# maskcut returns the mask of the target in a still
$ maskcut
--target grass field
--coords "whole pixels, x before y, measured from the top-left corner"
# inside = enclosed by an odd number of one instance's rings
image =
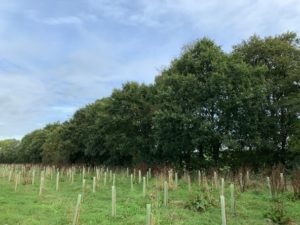
[[[219,204],[219,191],[208,182],[213,204],[209,204],[206,210],[199,212],[186,207],[192,201],[201,208],[206,201],[195,201],[198,195],[203,196],[207,194],[203,187],[203,183],[199,186],[197,175],[192,176],[191,190],[189,190],[187,180],[180,177],[177,189],[169,187],[169,198],[167,208],[163,204],[163,183],[165,179],[161,176],[152,176],[149,180],[147,187],[146,196],[143,196],[143,185],[138,183],[138,179],[136,176],[132,191],[130,177],[124,172],[117,172],[115,182],[117,194],[117,216],[111,217],[111,192],[112,180],[107,172],[107,182],[105,186],[103,173],[98,176],[95,194],[92,190],[94,172],[85,173],[86,184],[84,194],[82,184],[82,175],[79,170],[74,176],[74,182],[71,184],[70,175],[61,171],[59,182],[59,191],[56,190],[56,174],[50,175],[46,173],[43,193],[39,197],[40,175],[39,171],[36,172],[34,186],[31,182],[31,171],[25,172],[17,186],[15,184],[14,173],[9,174],[9,170],[2,167],[0,174],[0,225],[63,225],[72,224],[78,193],[83,193],[83,201],[81,203],[79,224],[92,225],[100,224],[123,225],[139,225],[146,224],[146,204],[151,203],[154,220],[152,224],[166,225],[170,224],[179,225],[214,225],[221,224],[221,210]],[[231,214],[230,201],[229,178],[225,180],[225,192],[227,224],[234,225],[256,225],[269,224],[265,216],[275,202],[270,197],[268,188],[264,180],[254,180],[254,176],[251,176],[251,185],[243,193],[239,191],[238,185],[235,186],[236,206],[236,215]],[[288,190],[281,196],[287,216],[293,220],[292,224],[300,224],[300,201],[294,201],[292,192]]]

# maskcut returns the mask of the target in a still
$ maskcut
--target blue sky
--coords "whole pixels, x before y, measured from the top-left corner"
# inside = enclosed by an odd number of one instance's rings
[[[109,96],[114,88],[120,88],[125,81],[133,81],[151,83],[162,68],[168,66],[171,60],[179,55],[183,46],[197,39],[205,36],[211,38],[226,51],[230,51],[232,45],[236,44],[247,38],[254,33],[262,36],[278,34],[287,31],[300,31],[300,0],[212,0],[208,1],[198,0],[0,0],[0,139],[9,138],[20,138],[27,133],[54,121],[64,121],[70,118],[77,109],[102,97]]]

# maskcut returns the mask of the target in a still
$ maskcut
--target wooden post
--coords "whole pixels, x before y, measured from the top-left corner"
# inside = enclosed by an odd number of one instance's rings
[[[246,185],[248,188],[250,181],[250,177],[248,169],[246,172]]]
[[[224,178],[221,178],[221,189],[220,194],[224,196]]]
[[[164,206],[167,207],[168,205],[168,183],[166,180],[164,183]]]
[[[15,191],[17,191],[17,187],[20,179],[20,172],[18,172],[15,176]]]
[[[75,183],[74,182],[74,172],[72,168],[71,173],[71,184]]]
[[[9,175],[8,181],[10,182],[12,177],[12,172],[13,174],[12,170],[10,170]]]
[[[218,172],[214,171],[214,185],[217,190],[218,188],[218,178],[217,173]]]
[[[83,178],[82,185],[82,190],[84,196],[86,184],[86,180],[84,179]]]
[[[96,177],[93,177],[93,193],[97,192],[96,191]]]
[[[107,172],[105,172],[104,175],[104,187],[106,185],[107,181]]]
[[[191,192],[191,179],[189,174],[187,175],[188,181],[188,191]]]
[[[175,189],[179,188],[178,187],[178,174],[179,173],[175,172]]]
[[[201,172],[202,171],[198,170],[198,182],[199,188],[201,185]]]
[[[133,175],[132,173],[130,177],[131,181],[131,191],[133,191]]]
[[[32,185],[34,185],[35,181],[35,169],[33,169],[32,174]]]
[[[146,207],[146,225],[151,225],[151,204],[147,204]]]
[[[116,182],[116,177],[114,172],[113,177],[113,186],[115,186]]]
[[[39,196],[41,196],[44,188],[44,171],[41,172],[40,185],[39,192]]]
[[[58,172],[57,171],[56,182],[56,191],[60,190],[59,189],[59,177],[60,173]]]
[[[143,197],[147,196],[146,195],[146,180],[144,176],[143,178]]]
[[[139,176],[139,180],[138,181],[140,185],[141,182],[141,178],[142,180],[141,175],[141,170],[138,171]]]
[[[267,177],[266,180],[267,180],[267,184],[269,191],[270,197],[272,198],[273,197],[272,192],[271,186],[270,177]]]
[[[221,213],[222,221],[222,225],[226,225],[226,219],[225,204],[225,199],[223,195],[220,196],[221,204]]]
[[[285,190],[285,186],[284,175],[283,173],[280,173],[280,184],[281,188],[280,186],[282,192],[283,191]]]
[[[116,215],[116,190],[115,186],[112,186],[112,216],[115,217]]]
[[[234,184],[232,184],[234,183],[230,184],[231,201],[231,211],[232,215],[236,215],[236,208],[235,197],[234,188]]]
[[[86,179],[85,178],[85,167],[83,165],[82,176],[82,180]]]

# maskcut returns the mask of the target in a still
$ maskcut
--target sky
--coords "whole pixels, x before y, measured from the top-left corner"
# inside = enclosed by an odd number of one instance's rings
[[[230,52],[233,45],[237,44],[255,34],[262,36],[276,35],[288,31],[294,31],[300,33],[300,0],[181,0],[0,0],[0,139],[13,138],[20,139],[27,133],[45,126],[46,124],[70,119],[76,110],[103,97],[109,96],[115,88],[121,88],[123,83],[130,81],[149,84],[154,82],[154,78],[159,74],[161,70],[169,65],[171,60],[180,55],[182,47],[200,38],[205,37],[212,38],[225,52]]]

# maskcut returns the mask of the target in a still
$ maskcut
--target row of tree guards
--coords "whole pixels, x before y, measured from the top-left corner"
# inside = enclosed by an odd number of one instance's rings
[[[41,167],[37,166],[1,165],[2,177],[8,177],[8,181],[11,182],[13,178],[15,183],[14,189],[16,192],[22,178],[29,184],[31,176],[31,184],[34,185],[36,180],[37,172],[39,172],[40,177],[39,196],[42,196],[45,188],[45,180],[46,176],[52,180],[56,173],[55,186],[55,190],[60,191],[60,180],[62,176],[67,177],[70,183],[73,184],[75,174],[79,172],[82,183],[82,192],[78,196],[77,203],[75,209],[73,221],[73,225],[78,225],[79,223],[80,208],[87,190],[86,189],[86,175],[94,175],[92,181],[92,191],[94,194],[97,190],[97,182],[100,183],[102,178],[103,185],[112,184],[111,194],[111,201],[112,217],[117,216],[117,186],[116,171],[101,167],[90,168],[82,167],[57,168],[53,166]],[[160,186],[159,181],[163,181],[163,207],[169,207],[169,190],[176,190],[178,187],[178,173],[171,169],[164,173],[160,173],[156,174],[156,186]],[[146,197],[147,193],[148,182],[152,177],[152,172],[150,167],[142,176],[142,171],[134,169],[131,172],[127,167],[126,171],[122,170],[118,171],[118,175],[122,177],[129,177],[128,181],[130,182],[130,191],[134,191],[134,181],[137,180],[138,184],[142,184],[143,197]],[[220,209],[222,225],[226,225],[225,196],[224,198],[225,180],[222,176],[219,180],[217,171],[214,171],[211,179],[211,183],[214,188],[219,190],[220,196]],[[284,191],[287,187],[283,173],[280,173],[278,180],[266,176],[267,186],[271,197],[275,196],[278,190]],[[209,199],[211,199],[211,195],[206,174],[202,171],[198,170],[197,172],[198,186],[202,187]],[[232,216],[236,214],[235,186],[232,181],[230,184],[230,208]],[[245,187],[250,181],[250,175],[248,170],[244,174],[240,172],[238,182],[240,186],[240,190],[244,191]],[[154,224],[154,217],[151,211],[151,204],[146,204],[146,225]],[[183,172],[183,178],[187,183],[188,191],[192,191],[191,182],[191,175],[187,172]],[[275,183],[276,188],[273,187]]]

